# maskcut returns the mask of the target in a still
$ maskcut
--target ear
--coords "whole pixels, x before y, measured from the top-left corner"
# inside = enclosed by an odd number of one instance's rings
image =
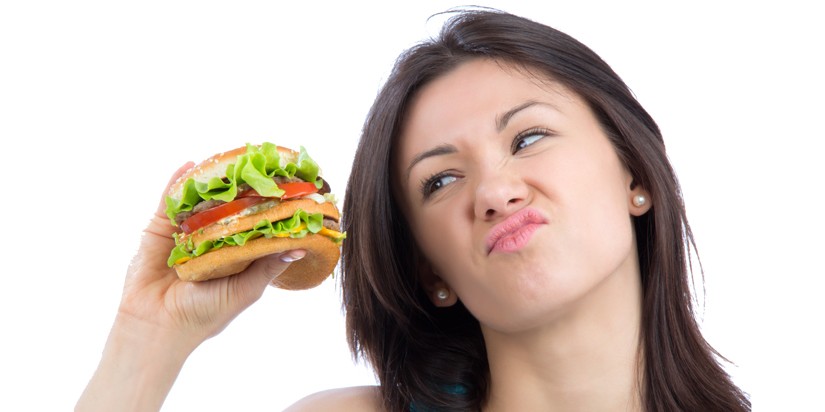
[[[634,179],[631,178],[628,186],[627,197],[628,195],[629,210],[632,216],[638,217],[643,215],[649,211],[652,206],[653,202],[648,191],[640,185],[636,183]]]
[[[457,302],[458,298],[454,291],[449,286],[435,271],[430,264],[426,265],[422,265],[422,273],[419,275],[423,286],[432,303],[437,307],[448,307],[453,305]]]

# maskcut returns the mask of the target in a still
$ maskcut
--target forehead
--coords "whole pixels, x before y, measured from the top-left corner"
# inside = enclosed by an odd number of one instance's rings
[[[479,58],[465,62],[426,84],[412,98],[405,115],[397,145],[397,158],[405,164],[416,153],[453,138],[458,134],[470,134],[495,129],[499,115],[530,100],[549,104],[561,111],[571,112],[582,109],[589,111],[583,100],[574,92],[546,74],[536,69],[518,66],[496,60]]]
[[[488,99],[504,100],[508,98],[523,98],[525,94],[563,100],[575,99],[577,95],[550,75],[532,67],[517,65],[503,61],[484,58],[476,58],[463,63],[425,84],[412,98],[407,119],[426,112],[426,108],[436,103],[445,103],[449,106],[459,108],[470,103],[489,103]],[[445,101],[442,97],[464,97],[459,100]]]

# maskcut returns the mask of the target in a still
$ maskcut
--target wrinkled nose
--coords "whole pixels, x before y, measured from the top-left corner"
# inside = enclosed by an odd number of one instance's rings
[[[498,174],[484,178],[476,188],[474,210],[476,218],[486,220],[491,220],[502,216],[506,216],[519,209],[523,206],[522,204],[528,196],[528,187],[526,183],[517,176],[499,173]]]

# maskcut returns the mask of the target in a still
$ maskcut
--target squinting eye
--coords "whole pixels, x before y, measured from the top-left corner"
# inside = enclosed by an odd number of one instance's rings
[[[422,196],[426,199],[435,192],[440,189],[452,183],[458,179],[456,176],[448,174],[443,172],[432,176],[422,182],[421,186],[421,190]]]
[[[550,134],[549,131],[541,129],[532,129],[517,135],[513,142],[512,152],[515,153],[529,146],[547,136]]]

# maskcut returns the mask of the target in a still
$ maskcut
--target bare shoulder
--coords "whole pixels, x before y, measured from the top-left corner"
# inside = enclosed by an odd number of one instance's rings
[[[304,398],[287,408],[285,412],[324,411],[331,411],[331,410],[344,412],[349,411],[381,411],[381,400],[378,386],[361,386],[359,387],[351,387],[327,390],[310,395]]]

